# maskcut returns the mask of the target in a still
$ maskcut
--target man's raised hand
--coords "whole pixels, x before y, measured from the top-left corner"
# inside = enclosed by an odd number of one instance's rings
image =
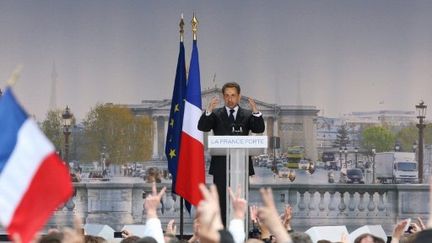
[[[209,103],[207,107],[206,113],[207,112],[211,113],[216,107],[219,103],[219,98],[217,97],[213,97]]]
[[[248,98],[249,105],[251,110],[252,110],[253,113],[257,113],[258,111],[257,106],[254,100],[250,98]]]
[[[146,213],[148,218],[157,218],[157,209],[160,204],[161,199],[163,196],[166,190],[166,187],[163,187],[159,193],[157,191],[155,182],[153,182],[152,187],[152,193],[146,197],[144,204],[145,210],[146,208]]]

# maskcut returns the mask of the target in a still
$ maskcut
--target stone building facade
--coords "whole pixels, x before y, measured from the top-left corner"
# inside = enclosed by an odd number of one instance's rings
[[[318,157],[316,147],[316,128],[315,123],[317,115],[319,111],[315,106],[293,106],[273,104],[267,103],[259,100],[255,100],[259,110],[263,113],[264,121],[265,119],[266,128],[263,135],[270,137],[280,137],[280,147],[276,153],[283,153],[287,151],[287,147],[294,146],[303,146],[305,150],[305,157],[316,161]],[[171,102],[170,98],[160,100],[143,100],[141,104],[137,104],[127,105],[136,116],[145,115],[150,115],[153,119],[153,152],[152,156],[153,160],[165,160],[164,150],[166,133],[168,125],[169,113]],[[219,97],[222,106],[223,102],[222,92],[220,88],[215,87],[202,92],[202,98],[203,110],[213,96]],[[239,105],[248,109],[248,97],[243,95]]]

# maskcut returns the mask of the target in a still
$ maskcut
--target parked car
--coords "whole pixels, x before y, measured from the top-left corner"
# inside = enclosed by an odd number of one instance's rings
[[[354,169],[348,169],[347,172],[347,183],[355,183],[364,184],[364,177],[361,169],[357,168],[352,168]]]
[[[299,164],[299,169],[307,170],[309,166],[309,161],[305,159],[301,159],[303,160],[300,160],[298,166]]]
[[[335,171],[339,170],[339,165],[338,167],[339,162],[335,161],[327,161],[325,164],[325,169],[328,170],[335,170]]]
[[[285,168],[281,168],[278,172],[278,176],[281,178],[288,178],[289,172],[288,168],[284,167]]]

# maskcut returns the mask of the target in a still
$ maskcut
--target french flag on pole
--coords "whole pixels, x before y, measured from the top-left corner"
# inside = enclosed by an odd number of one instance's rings
[[[202,113],[201,106],[201,99],[200,76],[197,40],[194,39],[189,72],[187,87],[185,104],[181,137],[179,161],[178,164],[177,175],[176,192],[192,205],[197,206],[202,197],[201,193],[198,186],[201,183],[205,184],[205,169],[204,156],[203,133],[197,129],[199,119]]]
[[[35,121],[30,118],[16,100],[11,89],[7,88],[4,94],[0,98],[0,222],[6,229],[10,237],[18,233],[23,243],[30,242],[38,231],[41,230],[56,208],[67,201],[73,194],[73,187],[68,169],[55,152],[55,148],[41,131]]]

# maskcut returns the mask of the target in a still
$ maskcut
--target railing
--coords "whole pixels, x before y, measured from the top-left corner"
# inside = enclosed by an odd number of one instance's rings
[[[250,184],[249,201],[250,205],[254,204],[261,205],[261,200],[259,191],[260,187],[272,187],[275,202],[281,213],[286,203],[293,207],[293,229],[300,231],[304,231],[313,226],[328,225],[346,225],[349,232],[361,226],[378,224],[382,225],[387,234],[391,234],[394,225],[400,219],[420,217],[426,219],[429,215],[428,209],[429,193],[429,185],[367,185],[329,184],[321,185],[288,183],[290,184]],[[62,208],[57,211],[50,222],[50,225],[67,225],[71,223],[71,215],[80,215],[85,223],[107,224],[119,231],[124,224],[145,224],[145,217],[143,213],[144,193],[151,193],[151,184],[145,183],[138,183],[132,184],[103,182],[105,183],[76,183],[75,187],[77,191],[75,197]],[[167,191],[163,199],[163,205],[159,209],[159,213],[162,223],[166,224],[171,218],[179,222],[180,209],[178,197],[174,199],[171,195],[170,184],[158,184],[158,188],[166,185]],[[191,233],[193,218],[185,211],[185,233]]]

